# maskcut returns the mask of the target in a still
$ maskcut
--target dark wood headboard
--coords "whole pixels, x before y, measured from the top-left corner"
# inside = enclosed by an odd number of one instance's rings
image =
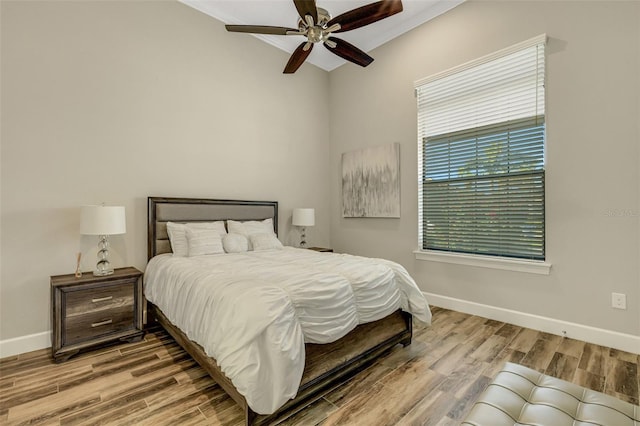
[[[183,198],[148,197],[148,259],[163,253],[170,253],[171,249],[165,224],[170,221],[179,223],[227,220],[245,221],[250,220],[261,220],[272,218],[275,232],[278,233],[278,201],[250,201]]]

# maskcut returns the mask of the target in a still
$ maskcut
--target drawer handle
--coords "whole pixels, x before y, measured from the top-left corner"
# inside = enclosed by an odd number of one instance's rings
[[[92,299],[92,302],[95,303],[106,301],[113,299],[113,296],[109,296],[105,297]]]
[[[112,319],[108,319],[100,322],[94,323],[91,324],[91,326],[92,328],[101,326],[110,324],[113,322]]]

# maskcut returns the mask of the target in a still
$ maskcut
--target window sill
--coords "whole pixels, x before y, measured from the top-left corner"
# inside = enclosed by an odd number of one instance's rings
[[[522,260],[488,256],[453,253],[449,253],[434,251],[423,251],[417,250],[413,252],[417,260],[430,261],[496,269],[537,274],[546,275],[550,274],[551,263],[544,261]]]

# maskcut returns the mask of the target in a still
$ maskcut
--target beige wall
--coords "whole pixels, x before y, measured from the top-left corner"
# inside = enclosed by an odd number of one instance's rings
[[[371,52],[377,60],[366,70],[345,66],[330,73],[331,97],[331,200],[332,204],[331,241],[336,250],[389,258],[405,264],[424,291],[448,297],[629,334],[640,336],[639,186],[640,2],[506,2],[469,1],[440,17]],[[416,109],[412,82],[544,33],[548,34],[546,220],[548,261],[553,264],[550,276],[546,276],[416,260],[412,252],[417,248],[417,160]],[[345,219],[341,217],[340,169],[342,152],[391,142],[401,143],[401,219]],[[627,311],[611,309],[611,292],[627,294]]]
[[[291,77],[280,74],[288,55],[249,36],[226,33],[221,23],[176,2],[1,2],[1,112],[0,341],[50,330],[49,275],[73,272],[76,252],[84,252],[84,270],[92,268],[95,239],[78,235],[79,205],[102,202],[126,206],[128,234],[112,238],[115,266],[133,265],[143,269],[146,262],[146,197],[150,195],[280,200],[282,240],[293,242],[289,216],[293,207],[309,206],[317,208],[317,226],[309,230],[311,244],[332,245],[336,250],[390,258],[405,265],[427,292],[640,336],[640,189],[639,110],[640,76],[640,2],[469,2],[372,52],[376,61],[365,70],[348,64],[328,74],[307,64]],[[416,110],[412,82],[545,32],[549,35],[548,82],[547,252],[553,267],[549,277],[419,261],[411,253],[417,246]],[[401,143],[402,219],[341,219],[340,156],[345,151],[394,142]],[[628,311],[610,309],[610,292],[627,293]],[[314,98],[316,102],[302,102],[303,95]],[[608,212],[632,212],[619,217]]]
[[[76,252],[84,252],[83,270],[94,266],[96,238],[79,236],[79,205],[102,203],[127,206],[127,234],[113,237],[112,258],[116,266],[133,265],[142,269],[146,263],[146,197],[169,196],[279,200],[281,238],[286,244],[295,238],[289,224],[293,207],[316,207],[318,224],[308,231],[311,244],[329,245],[329,188],[326,174],[329,167],[329,151],[325,127],[328,120],[328,73],[306,64],[293,77],[280,74],[288,55],[247,35],[226,33],[222,23],[175,1],[1,2],[2,26],[1,232],[0,340],[50,331],[49,275],[74,272]],[[316,101],[303,103],[304,95]]]

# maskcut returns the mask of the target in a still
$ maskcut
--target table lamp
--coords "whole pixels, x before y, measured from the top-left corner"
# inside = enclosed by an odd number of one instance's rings
[[[315,210],[312,208],[297,208],[293,210],[292,225],[301,227],[300,244],[300,248],[306,248],[307,244],[306,239],[306,226],[315,226]]]
[[[124,234],[126,231],[125,210],[124,206],[82,206],[81,211],[80,232],[84,235],[99,235],[97,259],[98,259],[93,275],[96,276],[104,276],[113,274],[114,270],[108,259],[109,249],[108,235]]]

